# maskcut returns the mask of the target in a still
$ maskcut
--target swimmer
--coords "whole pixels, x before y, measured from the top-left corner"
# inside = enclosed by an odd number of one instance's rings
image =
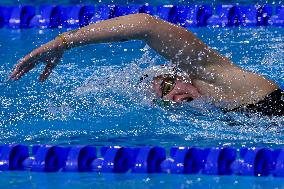
[[[76,30],[63,33],[51,41],[34,50],[19,61],[15,68],[11,74],[9,79],[17,80],[41,62],[46,63],[44,70],[38,80],[45,81],[52,71],[60,61],[65,50],[89,44],[98,43],[120,42],[131,40],[143,40],[158,53],[173,63],[187,75],[182,77],[175,74],[165,74],[153,78],[153,88],[157,96],[165,100],[169,100],[178,102],[187,101],[198,98],[208,99],[213,104],[227,111],[238,111],[259,112],[265,115],[273,115],[280,116],[284,115],[284,93],[277,84],[261,75],[247,71],[234,64],[228,59],[206,45],[192,33],[184,28],[146,14],[141,13],[118,17],[92,24]]]

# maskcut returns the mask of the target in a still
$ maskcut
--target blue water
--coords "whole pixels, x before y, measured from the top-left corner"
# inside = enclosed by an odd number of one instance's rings
[[[175,174],[171,175],[145,174],[107,174],[85,173],[40,173],[18,172],[14,172],[10,173],[1,173],[0,181],[0,188],[39,188],[48,189],[87,188],[97,188],[110,189],[117,188],[122,189],[126,188],[133,189],[150,189],[159,187],[164,189],[183,188],[198,188],[203,189],[214,188],[236,189],[234,188],[249,189],[255,188],[259,189],[263,188],[265,189],[269,188],[282,189],[284,183],[283,178],[263,177],[265,178],[258,177],[216,176],[192,175],[181,175]]]
[[[43,64],[17,82],[7,82],[7,78],[16,61],[37,46],[50,40],[62,31],[58,29],[52,30],[39,30],[35,29],[21,30],[0,29],[0,143],[44,144],[46,143],[59,145],[90,144],[98,146],[109,145],[135,146],[156,145],[163,146],[167,149],[171,146],[219,146],[228,145],[236,147],[247,146],[264,146],[274,148],[283,147],[284,141],[283,133],[284,117],[274,117],[270,118],[253,114],[249,116],[234,112],[225,113],[211,106],[200,101],[195,101],[163,108],[152,104],[152,96],[149,90],[137,85],[140,76],[146,69],[155,65],[168,63],[141,41],[107,44],[92,45],[73,49],[65,53],[64,59],[44,84],[38,82],[39,73],[43,68]],[[95,188],[99,186],[103,188],[151,188],[159,186],[166,188],[190,188],[194,187],[209,188],[282,188],[284,183],[283,179],[269,177],[265,178],[192,175],[152,175],[77,173],[58,173],[2,172],[0,178],[0,188],[6,188],[15,187],[28,188],[32,187],[36,188]],[[254,72],[260,73],[273,80],[284,89],[284,36],[284,29],[270,27],[266,28],[191,28],[196,35],[212,47],[231,59],[240,66]]]

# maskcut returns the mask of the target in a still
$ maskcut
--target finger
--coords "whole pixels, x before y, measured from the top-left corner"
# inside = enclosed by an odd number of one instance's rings
[[[24,74],[28,72],[35,67],[35,64],[33,63],[23,69],[19,72],[11,79],[16,80],[17,80],[21,78]]]
[[[28,55],[24,57],[25,58],[20,59],[19,63],[18,63],[13,71],[10,75],[11,80],[12,79],[21,72],[27,67],[30,67],[30,64],[34,64],[35,62],[36,61],[32,60],[32,56]]]
[[[12,79],[18,74],[20,74],[18,73],[22,71],[20,68],[22,67],[19,65],[23,65],[23,62],[25,62],[24,59],[21,59],[19,63],[15,66],[15,68],[10,75],[11,80]]]
[[[55,66],[56,65],[51,64],[53,63],[48,63],[45,68],[41,75],[40,74],[39,80],[42,82],[46,80],[49,75],[50,75],[52,71]]]
[[[21,76],[35,67],[35,63],[33,62],[30,63],[30,64],[25,67],[20,69],[18,68],[16,68],[10,76],[10,79],[15,80],[19,79]]]
[[[39,80],[42,82],[46,80],[49,75],[50,75],[52,71],[56,66],[59,62],[60,60],[60,58],[56,58],[54,59],[52,60],[54,61],[50,61],[46,66],[44,70],[40,76]]]

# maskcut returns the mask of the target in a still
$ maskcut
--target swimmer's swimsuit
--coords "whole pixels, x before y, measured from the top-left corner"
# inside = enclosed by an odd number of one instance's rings
[[[236,111],[245,112],[254,113],[258,112],[268,116],[284,116],[284,91],[280,89],[278,89],[268,95],[262,100],[255,104],[250,104],[233,109],[232,111]]]

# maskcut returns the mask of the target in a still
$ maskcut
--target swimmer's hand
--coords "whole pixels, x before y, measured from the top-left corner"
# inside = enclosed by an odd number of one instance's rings
[[[13,71],[10,76],[10,79],[15,80],[16,80],[20,79],[23,75],[31,70],[41,62],[46,63],[46,65],[43,72],[42,73],[39,78],[40,81],[45,81],[52,71],[60,61],[63,55],[65,47],[64,46],[61,39],[57,37],[53,40],[49,42],[34,50],[23,58],[19,60],[19,62],[15,67]]]

